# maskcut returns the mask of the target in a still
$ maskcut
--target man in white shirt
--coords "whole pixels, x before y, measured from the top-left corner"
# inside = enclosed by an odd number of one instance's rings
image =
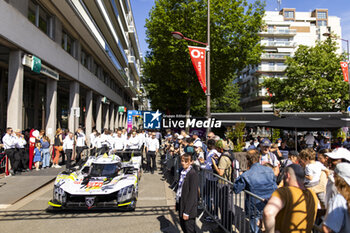
[[[28,165],[29,159],[29,155],[26,154],[25,150],[25,146],[27,143],[25,139],[24,140],[24,136],[19,129],[15,131],[15,133],[17,138],[16,145],[17,153],[16,151],[18,158],[16,159],[20,160],[23,167],[26,171],[29,171]]]
[[[141,151],[141,153],[144,149],[146,141],[146,137],[145,130],[142,130],[138,135],[140,141],[139,142],[140,146],[139,147]]]
[[[66,163],[66,169],[69,170],[71,165],[71,160],[73,149],[74,140],[73,133],[69,132],[68,134],[63,141],[63,149],[65,153],[67,158]]]
[[[127,138],[127,136],[128,134],[125,128],[123,128],[122,131],[122,136],[124,139],[125,141]]]
[[[194,138],[193,144],[195,144],[201,147],[202,147],[202,143],[201,139],[200,139],[197,131],[193,133],[193,140]]]
[[[101,133],[101,138],[102,148],[101,153],[103,154],[109,151],[109,150],[112,146],[113,142],[112,137],[110,134],[111,134],[109,130],[108,129],[104,129],[104,133],[102,135]]]
[[[123,151],[124,149],[125,141],[123,137],[122,138],[122,134],[121,130],[118,130],[116,134],[113,138],[114,142],[113,140],[113,146],[112,148],[118,152],[119,151]]]
[[[147,160],[147,168],[148,172],[151,171],[152,175],[156,169],[156,154],[158,153],[159,147],[159,141],[156,137],[156,133],[154,132],[153,131],[152,136],[148,141],[146,146]],[[151,158],[152,160],[152,167],[151,164]]]
[[[75,137],[76,143],[76,163],[78,163],[80,161],[81,157],[81,155],[86,146],[86,137],[82,129],[83,128],[78,128],[78,131],[77,129]]]
[[[129,149],[132,150],[138,150],[140,146],[140,141],[138,137],[137,136],[136,132],[134,131],[128,141]]]
[[[10,161],[11,167],[10,171],[11,175],[15,175],[16,172],[18,168],[19,162],[19,160],[17,160],[15,155],[16,153],[16,147],[17,139],[13,132],[13,130],[10,126],[6,129],[6,133],[2,139],[4,148],[5,149],[5,153]]]
[[[96,150],[96,146],[95,142],[97,131],[96,129],[93,129],[91,134],[89,135],[90,149],[90,156],[95,154]]]
[[[306,143],[308,148],[312,148],[314,146],[315,138],[311,133],[308,133],[305,137],[305,143]]]

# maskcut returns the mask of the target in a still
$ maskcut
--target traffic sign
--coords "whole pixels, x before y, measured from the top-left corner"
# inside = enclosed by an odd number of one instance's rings
[[[79,118],[80,116],[80,107],[72,107],[71,110],[71,114],[72,112],[73,116]]]
[[[350,112],[350,106],[348,106],[347,111]]]

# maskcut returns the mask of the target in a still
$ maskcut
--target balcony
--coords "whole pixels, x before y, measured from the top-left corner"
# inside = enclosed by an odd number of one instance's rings
[[[257,70],[260,72],[284,72],[287,67],[288,66],[267,66],[265,67],[259,66]]]
[[[293,48],[297,46],[296,42],[284,41],[263,41],[265,42],[261,42],[261,45],[267,48],[268,47],[272,48],[279,47],[284,47]]]
[[[265,53],[261,55],[261,59],[264,60],[286,60],[286,58],[291,56],[290,54],[286,54],[274,53]]]
[[[128,63],[134,74],[138,76],[137,79],[138,80],[140,79],[140,75],[138,63],[137,64],[135,56],[128,56]]]
[[[296,35],[296,30],[294,29],[269,29],[271,30],[263,31],[262,31],[258,33],[259,35],[268,36],[274,36],[278,35],[285,36],[292,36]]]

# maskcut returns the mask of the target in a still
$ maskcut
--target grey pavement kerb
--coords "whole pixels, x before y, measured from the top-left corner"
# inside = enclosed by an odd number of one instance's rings
[[[44,186],[55,179],[58,173],[65,168],[58,169],[54,168],[49,168],[38,171],[33,170],[28,172],[23,173],[20,175],[12,176],[8,176],[0,179],[0,209],[6,207],[15,203],[37,190]]]

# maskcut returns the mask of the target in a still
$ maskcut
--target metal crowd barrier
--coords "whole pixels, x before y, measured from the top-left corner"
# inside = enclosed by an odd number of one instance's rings
[[[226,233],[237,232],[241,233],[250,232],[257,232],[261,231],[262,219],[262,210],[265,203],[264,199],[250,192],[245,190],[240,193],[236,194],[233,191],[233,183],[208,170],[202,169],[199,174],[200,194],[201,206],[211,219],[217,223]]]
[[[8,175],[9,175],[9,170],[8,165],[9,163],[7,155],[4,154],[6,153],[0,153],[0,169],[3,170],[4,170],[5,174]]]

